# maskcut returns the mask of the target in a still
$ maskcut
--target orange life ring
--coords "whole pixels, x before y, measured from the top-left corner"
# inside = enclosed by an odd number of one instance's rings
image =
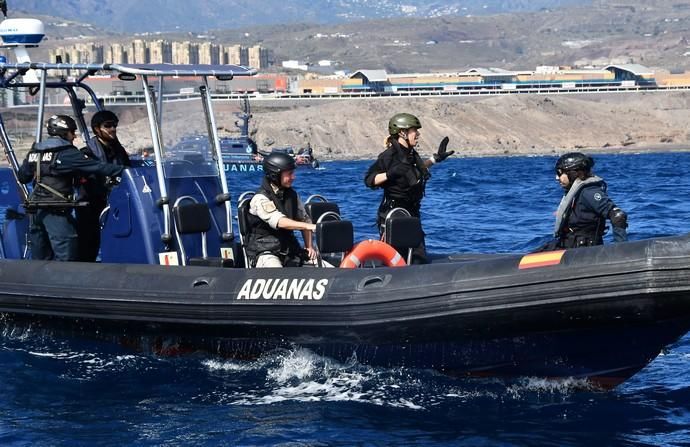
[[[393,246],[378,240],[366,240],[357,244],[344,258],[340,265],[341,268],[357,268],[363,265],[366,261],[373,260],[378,260],[383,262],[386,266],[393,267],[398,267],[405,266],[406,262]]]

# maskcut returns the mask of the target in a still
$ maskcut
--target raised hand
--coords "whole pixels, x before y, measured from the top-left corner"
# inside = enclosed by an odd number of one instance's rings
[[[436,162],[441,162],[456,152],[453,150],[447,152],[447,146],[449,142],[449,139],[446,135],[442,140],[439,146],[437,153],[433,154],[434,160]]]

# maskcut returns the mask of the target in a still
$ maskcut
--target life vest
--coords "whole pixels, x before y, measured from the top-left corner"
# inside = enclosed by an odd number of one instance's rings
[[[247,253],[254,263],[259,255],[263,253],[270,253],[279,257],[284,262],[290,258],[298,257],[301,251],[301,247],[292,230],[280,229],[275,229],[255,215],[248,213],[249,233],[247,248]],[[261,186],[256,193],[267,197],[276,205],[276,209],[292,220],[297,220],[298,198],[296,191],[292,188],[284,189],[278,194],[274,193],[273,188],[265,178]]]
[[[572,196],[568,198],[569,202],[567,207],[561,219],[560,227],[557,233],[559,240],[559,247],[567,249],[581,247],[599,245],[603,244],[603,238],[606,228],[606,217],[597,214],[583,206],[582,199],[582,193],[589,188],[599,188],[606,192],[606,184],[602,179],[595,180],[593,177],[591,182],[582,184]]]

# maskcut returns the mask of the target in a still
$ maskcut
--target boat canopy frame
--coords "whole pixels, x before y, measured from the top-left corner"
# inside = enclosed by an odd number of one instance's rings
[[[217,165],[222,192],[215,200],[225,203],[226,229],[222,235],[222,240],[229,241],[233,239],[230,195],[224,168],[208,79],[211,75],[221,81],[228,81],[237,76],[251,76],[257,73],[255,69],[239,65],[131,64],[79,64],[25,62],[21,63],[0,63],[0,89],[28,88],[32,95],[39,94],[39,99],[35,141],[40,142],[42,137],[45,106],[46,89],[63,89],[68,93],[74,116],[86,142],[89,138],[90,133],[83,116],[85,101],[77,95],[77,88],[84,90],[97,110],[103,110],[103,105],[93,89],[85,83],[89,76],[104,72],[116,74],[122,80],[134,81],[140,77],[144,91],[149,127],[153,145],[156,172],[161,196],[157,203],[162,208],[164,228],[160,238],[166,246],[172,241],[170,199],[168,195],[163,164],[164,147],[161,130],[163,97],[162,92],[164,78],[183,76],[201,78],[199,93],[205,116],[208,133],[212,141],[213,158]],[[13,171],[23,201],[28,197],[27,187],[18,180],[19,162],[0,114],[0,141]],[[26,82],[23,78],[32,69],[39,73],[38,82]],[[58,81],[48,80],[48,70],[66,73]],[[158,96],[151,81],[158,77]],[[68,81],[67,75],[75,71],[79,74]]]

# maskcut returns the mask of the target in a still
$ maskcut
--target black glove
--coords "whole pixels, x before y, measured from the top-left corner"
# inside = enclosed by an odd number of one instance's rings
[[[408,170],[408,166],[403,163],[398,163],[390,167],[386,172],[387,180],[392,181],[398,178],[405,176]]]
[[[441,162],[456,152],[453,150],[446,152],[449,139],[446,135],[442,140],[439,146],[437,153],[433,154],[434,162]]]

